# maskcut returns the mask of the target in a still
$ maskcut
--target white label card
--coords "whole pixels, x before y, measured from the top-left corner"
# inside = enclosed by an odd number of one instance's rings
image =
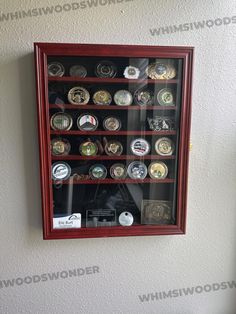
[[[56,229],[74,228],[81,228],[81,214],[79,213],[75,213],[69,216],[66,216],[57,218],[53,218],[53,228]]]

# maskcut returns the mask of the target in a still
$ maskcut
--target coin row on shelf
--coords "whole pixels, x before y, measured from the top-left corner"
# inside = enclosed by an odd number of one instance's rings
[[[132,65],[126,66],[123,70],[123,74],[125,78],[130,79],[137,79],[144,76],[148,77],[155,80],[158,79],[162,79],[167,80],[175,78],[177,73],[174,64],[171,60],[164,60],[151,63],[145,67],[144,73],[141,68]],[[108,60],[103,60],[96,64],[94,71],[95,76],[101,78],[112,78],[116,77],[118,73],[118,69],[116,65],[112,62]],[[65,75],[66,71],[64,65],[61,63],[56,61],[48,64],[48,76],[53,77],[61,77]],[[88,72],[87,68],[83,65],[79,64],[75,64],[69,68],[69,75],[73,77],[83,78],[87,76]]]
[[[143,106],[152,106],[157,102],[161,106],[175,106],[175,99],[174,90],[170,88],[163,88],[155,94],[151,89],[147,87],[143,87],[138,89],[133,93],[125,89],[118,90],[114,94],[113,98],[111,94],[107,89],[98,90],[91,96],[89,92],[85,87],[79,86],[75,86],[69,90],[67,94],[67,98],[70,104],[75,105],[84,105],[88,104],[91,99],[95,105],[110,105],[114,99],[115,105],[122,106],[129,106],[133,104]],[[64,104],[66,100],[66,96],[57,94],[54,90],[49,93],[49,102],[57,104]]]
[[[51,116],[50,123],[51,128],[56,131],[69,131],[73,126],[73,119],[71,115],[67,113],[63,112],[57,112]],[[157,131],[163,131],[161,130],[168,131],[175,129],[175,124],[173,120],[169,117],[161,116],[155,116],[152,118],[147,118],[148,125],[150,130]],[[99,123],[98,118],[94,115],[89,113],[85,113],[80,115],[77,119],[77,126],[79,130],[84,131],[95,131],[99,127]],[[118,117],[114,116],[109,116],[104,118],[102,123],[104,130],[111,131],[118,131],[121,129],[122,125],[121,121]]]
[[[165,179],[168,174],[168,167],[164,162],[156,161],[151,162],[148,167],[144,163],[140,161],[134,161],[128,165],[128,167],[121,163],[116,163],[111,166],[109,170],[110,175],[112,179],[125,179],[127,176],[132,179],[145,179],[149,175],[153,179]],[[107,168],[102,164],[94,164],[89,169],[88,174],[73,173],[72,179],[77,180],[87,180],[91,179],[96,180],[101,180],[106,178],[108,174]],[[67,180],[71,177],[72,171],[70,165],[66,162],[59,161],[52,165],[52,178],[54,181],[63,180]]]
[[[116,140],[111,140],[107,141],[107,139],[103,137],[103,143],[98,140],[95,142],[88,139],[80,144],[79,149],[80,154],[87,157],[92,156],[101,155],[105,152],[106,155],[111,156],[118,156],[122,155],[123,151],[123,147],[122,143]],[[174,142],[170,139],[166,137],[161,137],[156,141],[154,146],[156,154],[163,156],[170,156],[174,153],[175,147]],[[66,139],[60,138],[56,138],[51,141],[51,149],[52,155],[57,156],[66,156],[70,154],[71,148],[70,142]],[[151,146],[147,140],[142,138],[137,138],[132,141],[130,145],[130,149],[133,155],[141,157],[149,154],[151,150]]]

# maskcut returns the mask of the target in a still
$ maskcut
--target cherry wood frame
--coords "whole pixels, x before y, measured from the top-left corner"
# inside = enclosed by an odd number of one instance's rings
[[[38,119],[38,130],[40,153],[40,167],[43,221],[43,235],[44,239],[87,238],[122,236],[170,235],[181,234],[185,234],[186,227],[187,192],[188,172],[189,150],[191,114],[192,74],[193,66],[193,47],[175,47],[153,46],[125,45],[71,44],[51,43],[34,43],[35,57]],[[112,57],[138,57],[161,58],[183,58],[182,98],[180,122],[179,145],[178,153],[177,194],[176,225],[136,225],[129,227],[116,226],[112,227],[69,229],[53,229],[53,203],[51,173],[51,160],[63,160],[63,157],[58,158],[50,155],[50,132],[56,134],[57,132],[50,131],[49,109],[56,107],[48,102],[48,83],[51,79],[47,74],[47,56],[101,56],[101,58]],[[69,77],[59,77],[52,80],[75,82],[86,82],[95,83],[100,79],[92,78],[77,79]],[[71,156],[68,160],[83,160],[84,156]],[[142,107],[136,106],[131,106],[130,110],[142,110]],[[122,83],[127,81],[127,79],[117,78],[116,81]],[[148,156],[152,159],[162,159],[162,156]],[[121,130],[113,134],[118,136],[123,134]],[[135,159],[135,156],[125,156],[126,159]],[[110,83],[111,79],[103,79],[104,83]],[[86,184],[92,182],[84,181],[80,181],[79,184]],[[72,105],[67,105],[67,109],[76,107]],[[109,160],[110,156],[103,156],[103,159]],[[111,180],[107,179],[107,183],[117,183]],[[175,83],[177,80],[169,80],[168,83]],[[110,106],[111,109],[117,110],[117,106]],[[159,81],[147,80],[151,84]],[[96,131],[105,135],[107,131]],[[166,109],[175,110],[174,106]],[[100,156],[90,157],[95,160]],[[91,109],[88,104],[85,109]],[[176,131],[170,131],[171,136]],[[124,181],[129,183],[129,178]],[[169,160],[175,156],[169,156]],[[125,109],[120,106],[119,110]],[[165,179],[167,183],[170,179]],[[120,156],[121,161],[124,157]],[[102,109],[101,105],[98,109]]]

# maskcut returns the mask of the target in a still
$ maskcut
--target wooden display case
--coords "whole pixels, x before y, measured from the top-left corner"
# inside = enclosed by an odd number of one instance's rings
[[[170,47],[125,45],[60,44],[50,43],[35,43],[36,84],[37,92],[42,200],[44,239],[82,238],[124,236],[165,235],[184,234],[186,227],[186,213],[191,106],[191,97],[193,54],[193,47]]]

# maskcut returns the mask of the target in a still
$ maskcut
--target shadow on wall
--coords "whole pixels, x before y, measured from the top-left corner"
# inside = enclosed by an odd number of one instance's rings
[[[18,67],[20,95],[19,104],[21,104],[21,117],[20,117],[22,125],[24,161],[24,181],[26,194],[27,213],[30,238],[32,237],[32,232],[36,229],[41,231],[41,239],[42,237],[42,229],[41,206],[41,197],[39,171],[39,159],[37,127],[37,117],[36,96],[35,85],[34,62],[34,54],[30,53],[18,59]]]

